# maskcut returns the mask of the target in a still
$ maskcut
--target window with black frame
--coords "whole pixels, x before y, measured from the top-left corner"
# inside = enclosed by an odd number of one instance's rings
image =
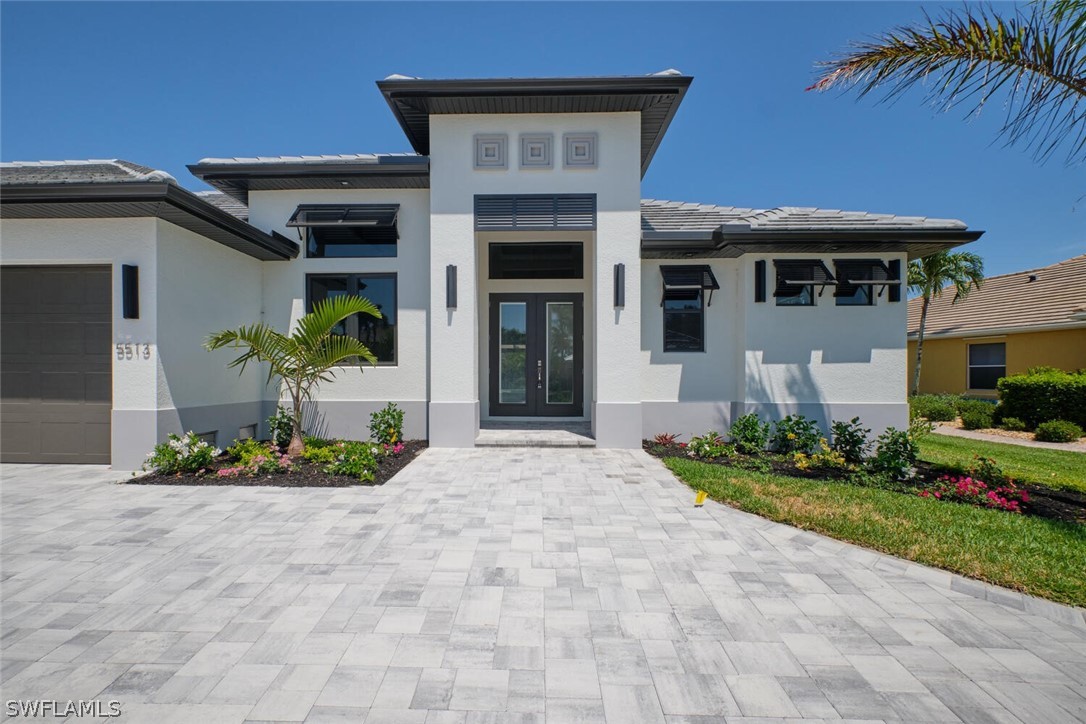
[[[874,304],[873,284],[863,284],[862,281],[875,278],[875,270],[879,269],[881,263],[863,260],[856,261],[835,261],[835,268],[838,285],[834,292],[835,306],[870,306]]]
[[[776,306],[814,306],[816,287],[820,296],[826,286],[836,286],[837,282],[821,260],[814,259],[804,260],[774,260],[776,275],[776,285],[774,293]]]
[[[286,226],[297,228],[305,236],[307,258],[352,258],[396,257],[398,247],[398,204],[354,204],[350,205],[306,204],[298,207]]]
[[[369,300],[376,306],[383,316],[379,319],[368,315],[356,315],[342,322],[335,331],[340,334],[357,338],[370,349],[377,358],[379,365],[396,365],[397,339],[397,323],[398,319],[396,274],[321,274],[307,276],[307,311],[312,311],[315,304],[330,297],[354,294]]]
[[[664,352],[704,352],[704,296],[701,290],[678,289],[664,291],[663,308]]]
[[[981,343],[968,345],[968,388],[974,390],[996,390],[998,380],[1006,375],[1006,347],[1004,342],[996,343]]]

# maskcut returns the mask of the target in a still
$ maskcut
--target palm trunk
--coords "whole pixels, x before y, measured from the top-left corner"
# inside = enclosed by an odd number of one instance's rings
[[[302,419],[301,395],[292,390],[292,435],[291,440],[287,448],[286,453],[289,457],[294,458],[300,456],[304,449],[304,445],[302,423]]]
[[[930,296],[925,294],[922,304],[922,310],[918,333],[914,377],[911,388],[911,395],[917,395],[919,391],[919,385],[921,373],[922,353],[927,315],[930,302]]]

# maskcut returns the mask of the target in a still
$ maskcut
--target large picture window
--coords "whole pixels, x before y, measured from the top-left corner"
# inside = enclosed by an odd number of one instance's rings
[[[1006,353],[1005,342],[993,343],[968,344],[968,388],[974,390],[995,390],[999,379],[1006,376]]]
[[[489,243],[489,275],[491,279],[583,279],[583,244],[578,242],[544,243]]]
[[[307,276],[307,311],[311,311],[316,303],[331,297],[354,294],[367,299],[377,306],[382,315],[380,319],[367,315],[357,315],[346,320],[340,324],[337,333],[357,338],[371,350],[377,358],[380,365],[396,365],[398,309],[397,304],[396,274],[322,274]]]

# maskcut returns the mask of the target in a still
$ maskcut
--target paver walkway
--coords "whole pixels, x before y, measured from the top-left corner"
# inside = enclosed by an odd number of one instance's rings
[[[935,425],[933,432],[944,435],[1014,445],[1086,453],[1086,442],[1053,443],[969,430],[942,425]]]
[[[692,507],[692,495],[655,460],[639,452],[563,449],[430,450],[384,487],[344,489],[117,486],[101,470],[4,467],[2,495],[3,699],[120,700],[125,722],[189,723],[250,721],[484,723],[580,722],[701,724],[789,719],[894,721],[1067,722],[1086,719],[1086,629],[974,597],[947,585],[952,578],[709,503],[703,510]],[[1008,603],[1029,608],[1028,600],[1008,596]]]

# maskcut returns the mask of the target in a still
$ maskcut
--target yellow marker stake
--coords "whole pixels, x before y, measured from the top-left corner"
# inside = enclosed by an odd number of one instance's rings
[[[698,490],[696,494],[695,503],[695,507],[702,507],[704,504],[707,497],[707,492],[702,490]]]

